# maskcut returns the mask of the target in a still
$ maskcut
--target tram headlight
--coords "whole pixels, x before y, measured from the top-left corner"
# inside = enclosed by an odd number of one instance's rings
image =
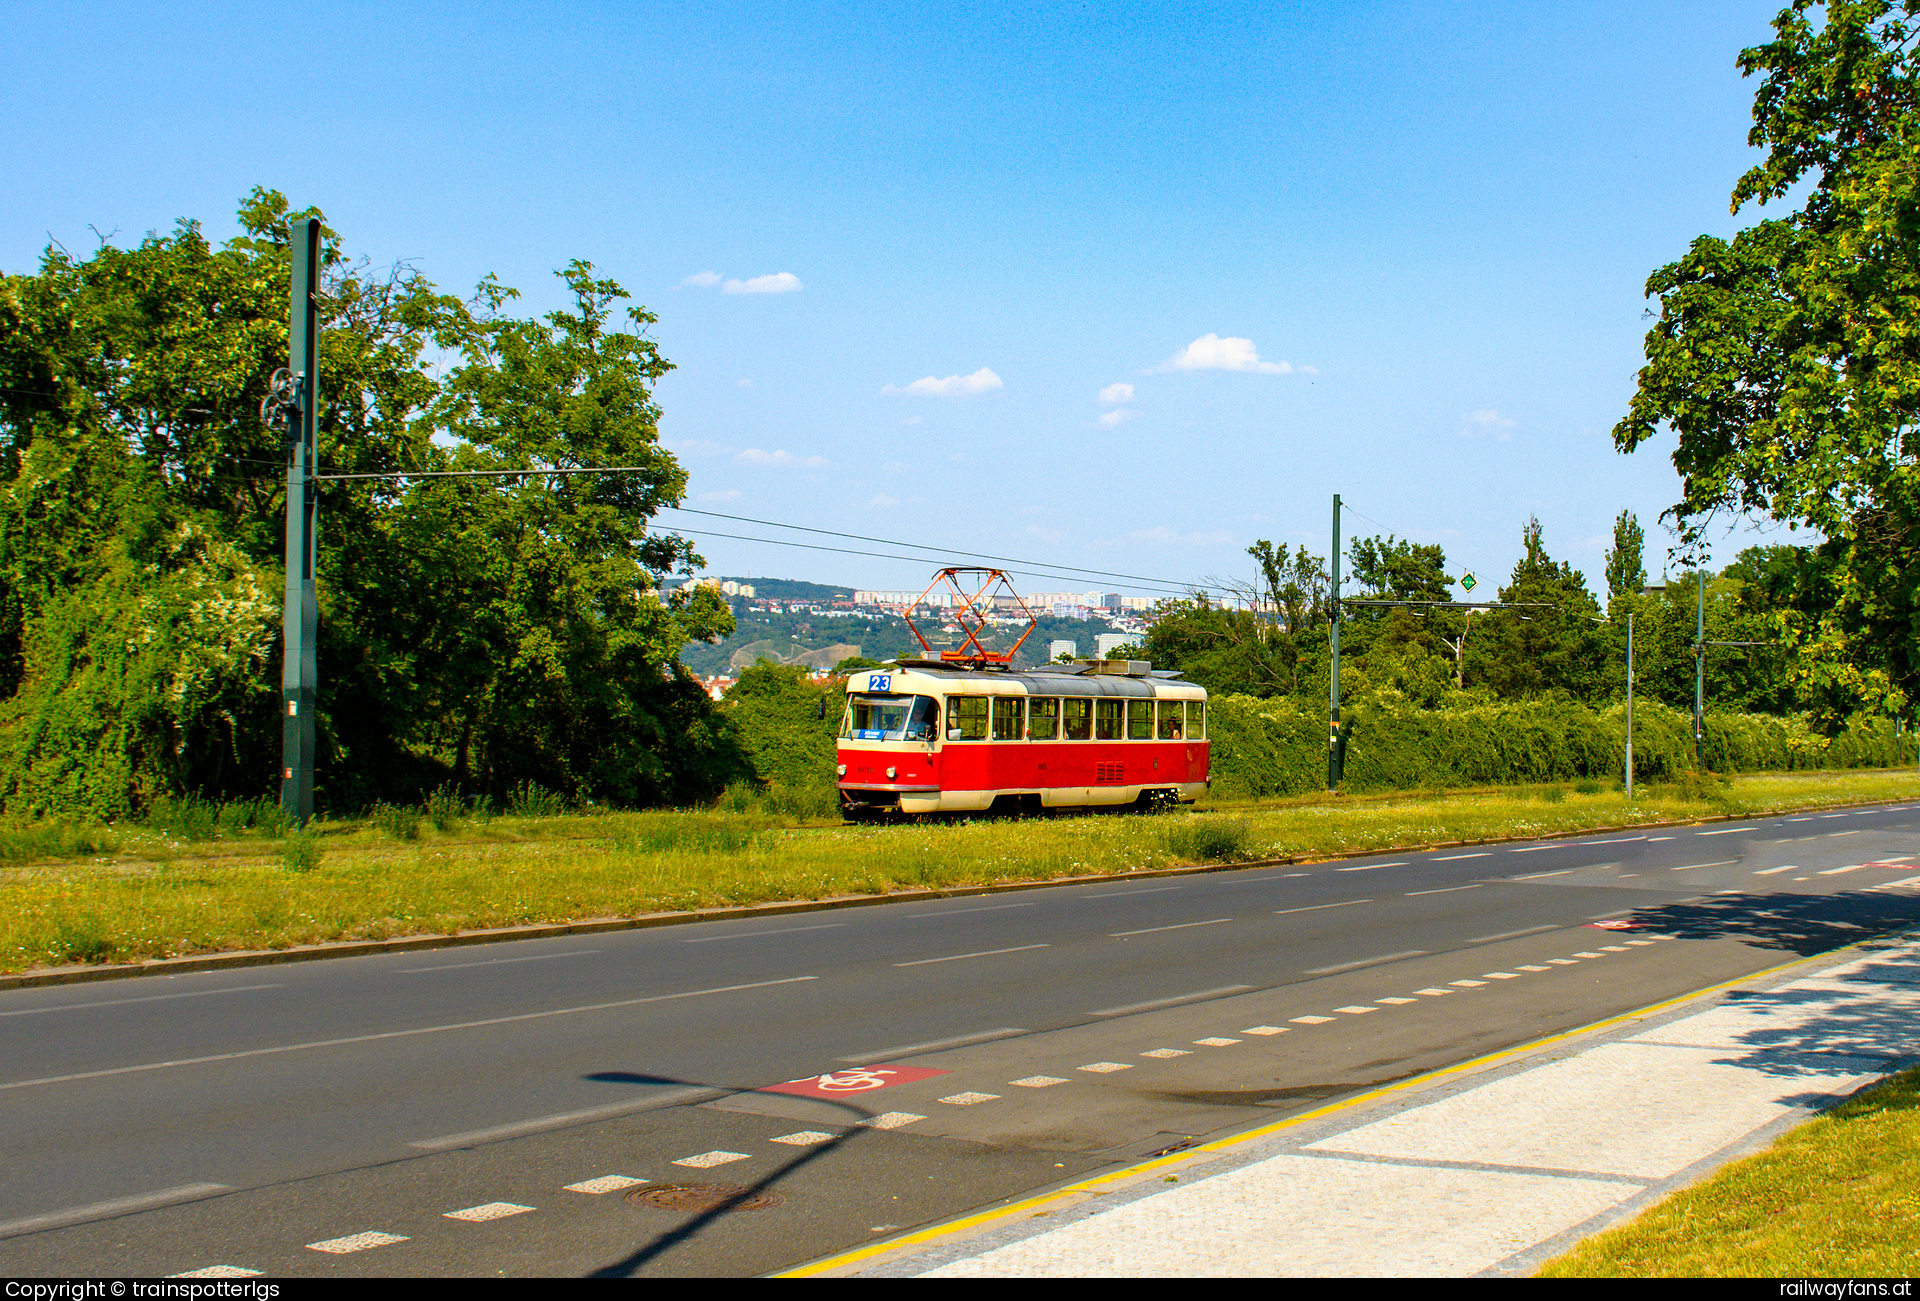
[[[888,767],[886,770],[886,776],[890,781],[895,779],[897,775],[897,768],[893,767]]]
[[[837,775],[841,777],[845,776],[847,772],[847,765],[843,763],[837,766]]]

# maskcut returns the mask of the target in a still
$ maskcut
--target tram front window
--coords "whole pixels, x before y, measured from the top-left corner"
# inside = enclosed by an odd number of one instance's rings
[[[923,696],[856,696],[851,699],[847,725],[842,735],[844,739],[872,741],[931,740],[938,736],[939,706],[935,699]]]

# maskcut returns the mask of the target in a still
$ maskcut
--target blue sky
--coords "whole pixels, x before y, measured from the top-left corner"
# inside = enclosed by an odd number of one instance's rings
[[[1529,516],[1598,589],[1613,516],[1633,508],[1647,527],[1654,574],[1666,540],[1654,520],[1679,491],[1664,443],[1623,458],[1610,445],[1641,359],[1645,276],[1701,233],[1730,234],[1727,191],[1746,164],[1753,84],[1733,66],[1738,49],[1764,40],[1781,0],[1599,4],[1037,5],[0,5],[10,35],[0,85],[0,139],[13,198],[0,208],[0,270],[30,271],[50,236],[82,252],[96,227],[123,242],[189,215],[223,238],[238,199],[258,183],[323,208],[352,253],[404,260],[460,292],[493,271],[541,311],[555,303],[555,268],[584,257],[661,317],[653,332],[678,369],[659,385],[664,437],[691,470],[690,506],[832,529],[1179,581],[1248,576],[1256,537],[1327,551],[1330,494],[1344,495],[1350,529],[1444,543],[1452,570],[1504,579]],[[931,565],[699,538],[710,569],[891,588],[924,582]],[[1027,577],[1026,591],[1082,585]]]

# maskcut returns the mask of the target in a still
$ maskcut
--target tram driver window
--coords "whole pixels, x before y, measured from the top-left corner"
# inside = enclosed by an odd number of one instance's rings
[[[992,740],[1018,740],[1023,738],[1023,715],[1024,697],[996,696],[992,698]]]
[[[1085,699],[1069,699],[1062,700],[1064,738],[1068,740],[1087,740],[1091,737],[1093,700]]]
[[[1160,700],[1158,704],[1158,738],[1164,740],[1183,740],[1183,702],[1176,700]]]
[[[938,701],[930,697],[921,696],[915,698],[914,708],[903,738],[909,741],[933,742],[939,738],[940,710]]]
[[[984,696],[949,696],[947,739],[952,740],[980,740],[987,738],[989,698]]]
[[[1100,700],[1095,702],[1095,727],[1096,739],[1106,741],[1122,739],[1125,701],[1117,700]]]

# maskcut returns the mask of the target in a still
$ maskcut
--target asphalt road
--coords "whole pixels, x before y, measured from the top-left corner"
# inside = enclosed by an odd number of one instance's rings
[[[1318,864],[1060,888],[555,939],[0,993],[0,1274],[164,1274],[221,1266],[291,1275],[761,1273],[1108,1168],[1194,1136],[1222,1133],[1920,920],[1920,804]],[[658,1190],[664,1183],[744,1186],[781,1204],[702,1211]],[[769,1085],[836,1072],[828,1097],[763,1092]],[[917,1068],[923,1077],[844,1074],[867,1066]]]

